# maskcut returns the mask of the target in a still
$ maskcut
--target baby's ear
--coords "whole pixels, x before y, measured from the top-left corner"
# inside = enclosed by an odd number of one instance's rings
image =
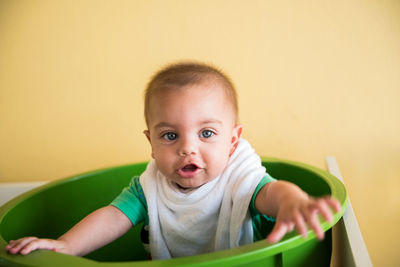
[[[150,143],[151,144],[150,134],[149,130],[144,130],[143,132]]]
[[[151,142],[150,134],[149,130],[144,130],[143,132],[148,140],[151,146]],[[151,155],[153,159],[154,157],[153,148],[151,147],[152,148],[152,152]]]
[[[243,129],[243,125],[239,124],[235,126],[232,131],[231,146],[231,148],[229,156],[231,156],[234,152],[236,148],[238,145],[239,140],[242,134]]]

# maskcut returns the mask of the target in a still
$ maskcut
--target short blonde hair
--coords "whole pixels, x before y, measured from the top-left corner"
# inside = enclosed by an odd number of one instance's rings
[[[150,101],[152,97],[159,93],[169,90],[173,90],[180,89],[186,86],[199,84],[211,80],[220,84],[224,90],[228,99],[232,106],[236,123],[238,119],[238,103],[236,90],[231,80],[227,75],[217,68],[211,65],[203,63],[190,61],[188,61],[170,64],[163,68],[152,77],[145,90],[145,101],[144,114],[147,126],[149,126],[149,119]]]

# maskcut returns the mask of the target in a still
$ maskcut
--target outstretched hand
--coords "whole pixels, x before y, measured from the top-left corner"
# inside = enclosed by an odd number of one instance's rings
[[[130,219],[120,210],[114,206],[108,205],[93,212],[87,216],[67,232],[56,240],[52,239],[43,239],[35,237],[26,237],[15,240],[11,240],[5,249],[11,254],[20,254],[25,255],[35,250],[40,249],[51,250],[62,253],[78,256],[83,256],[111,242],[126,233],[132,226]]]
[[[59,252],[68,254],[67,245],[65,241],[60,240],[46,239],[40,239],[36,237],[26,237],[16,240],[11,240],[6,247],[6,251],[12,254],[19,254],[25,255],[33,251],[39,249],[51,250]]]
[[[300,235],[306,238],[308,234],[308,227],[310,227],[315,233],[318,239],[321,240],[324,238],[324,232],[320,224],[318,217],[319,213],[327,221],[331,223],[333,220],[332,208],[336,212],[341,211],[341,205],[336,199],[326,196],[328,197],[316,198],[309,197],[307,198],[298,198],[288,199],[280,205],[276,219],[276,223],[272,231],[267,237],[267,241],[270,243],[275,243],[282,239],[284,235],[292,231],[296,228]]]

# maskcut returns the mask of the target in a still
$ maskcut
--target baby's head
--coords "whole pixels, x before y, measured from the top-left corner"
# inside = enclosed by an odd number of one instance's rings
[[[151,109],[150,104],[152,97],[160,93],[176,90],[186,90],[190,85],[210,84],[219,85],[226,95],[227,103],[231,107],[235,119],[235,123],[237,123],[238,117],[238,111],[237,94],[234,86],[229,77],[220,70],[213,66],[202,63],[194,62],[181,62],[169,65],[168,65],[156,73],[149,82],[145,91],[145,118],[147,126],[149,127],[149,113]]]
[[[242,126],[237,124],[238,110],[236,92],[230,79],[221,71],[212,66],[200,63],[185,62],[170,65],[158,72],[150,81],[145,92],[145,118],[148,129],[145,133],[152,146],[152,156],[161,172],[172,182],[184,188],[196,188],[217,177],[225,168],[238,143],[242,130]]]

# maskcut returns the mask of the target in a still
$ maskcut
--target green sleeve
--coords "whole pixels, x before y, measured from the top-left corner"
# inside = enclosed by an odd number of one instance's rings
[[[133,225],[136,225],[141,222],[148,220],[147,209],[147,203],[141,186],[139,181],[139,177],[133,177],[129,186],[123,189],[123,191],[112,201],[110,205],[117,207],[119,209],[129,218]]]
[[[256,197],[259,192],[264,186],[270,182],[273,182],[277,180],[268,174],[267,175],[263,177],[259,184],[257,186],[253,194],[250,204],[249,208],[250,210],[251,216],[254,217],[261,214],[256,208],[255,205],[255,201]],[[274,218],[264,215],[266,217],[273,221],[275,220]]]
[[[264,177],[263,177],[253,194],[251,202],[249,208],[252,219],[253,232],[254,236],[253,235],[254,242],[265,239],[265,238],[273,228],[275,222],[275,218],[270,217],[263,214],[258,211],[255,207],[255,201],[256,197],[259,192],[267,183],[272,182],[277,180],[273,178],[268,174]]]

